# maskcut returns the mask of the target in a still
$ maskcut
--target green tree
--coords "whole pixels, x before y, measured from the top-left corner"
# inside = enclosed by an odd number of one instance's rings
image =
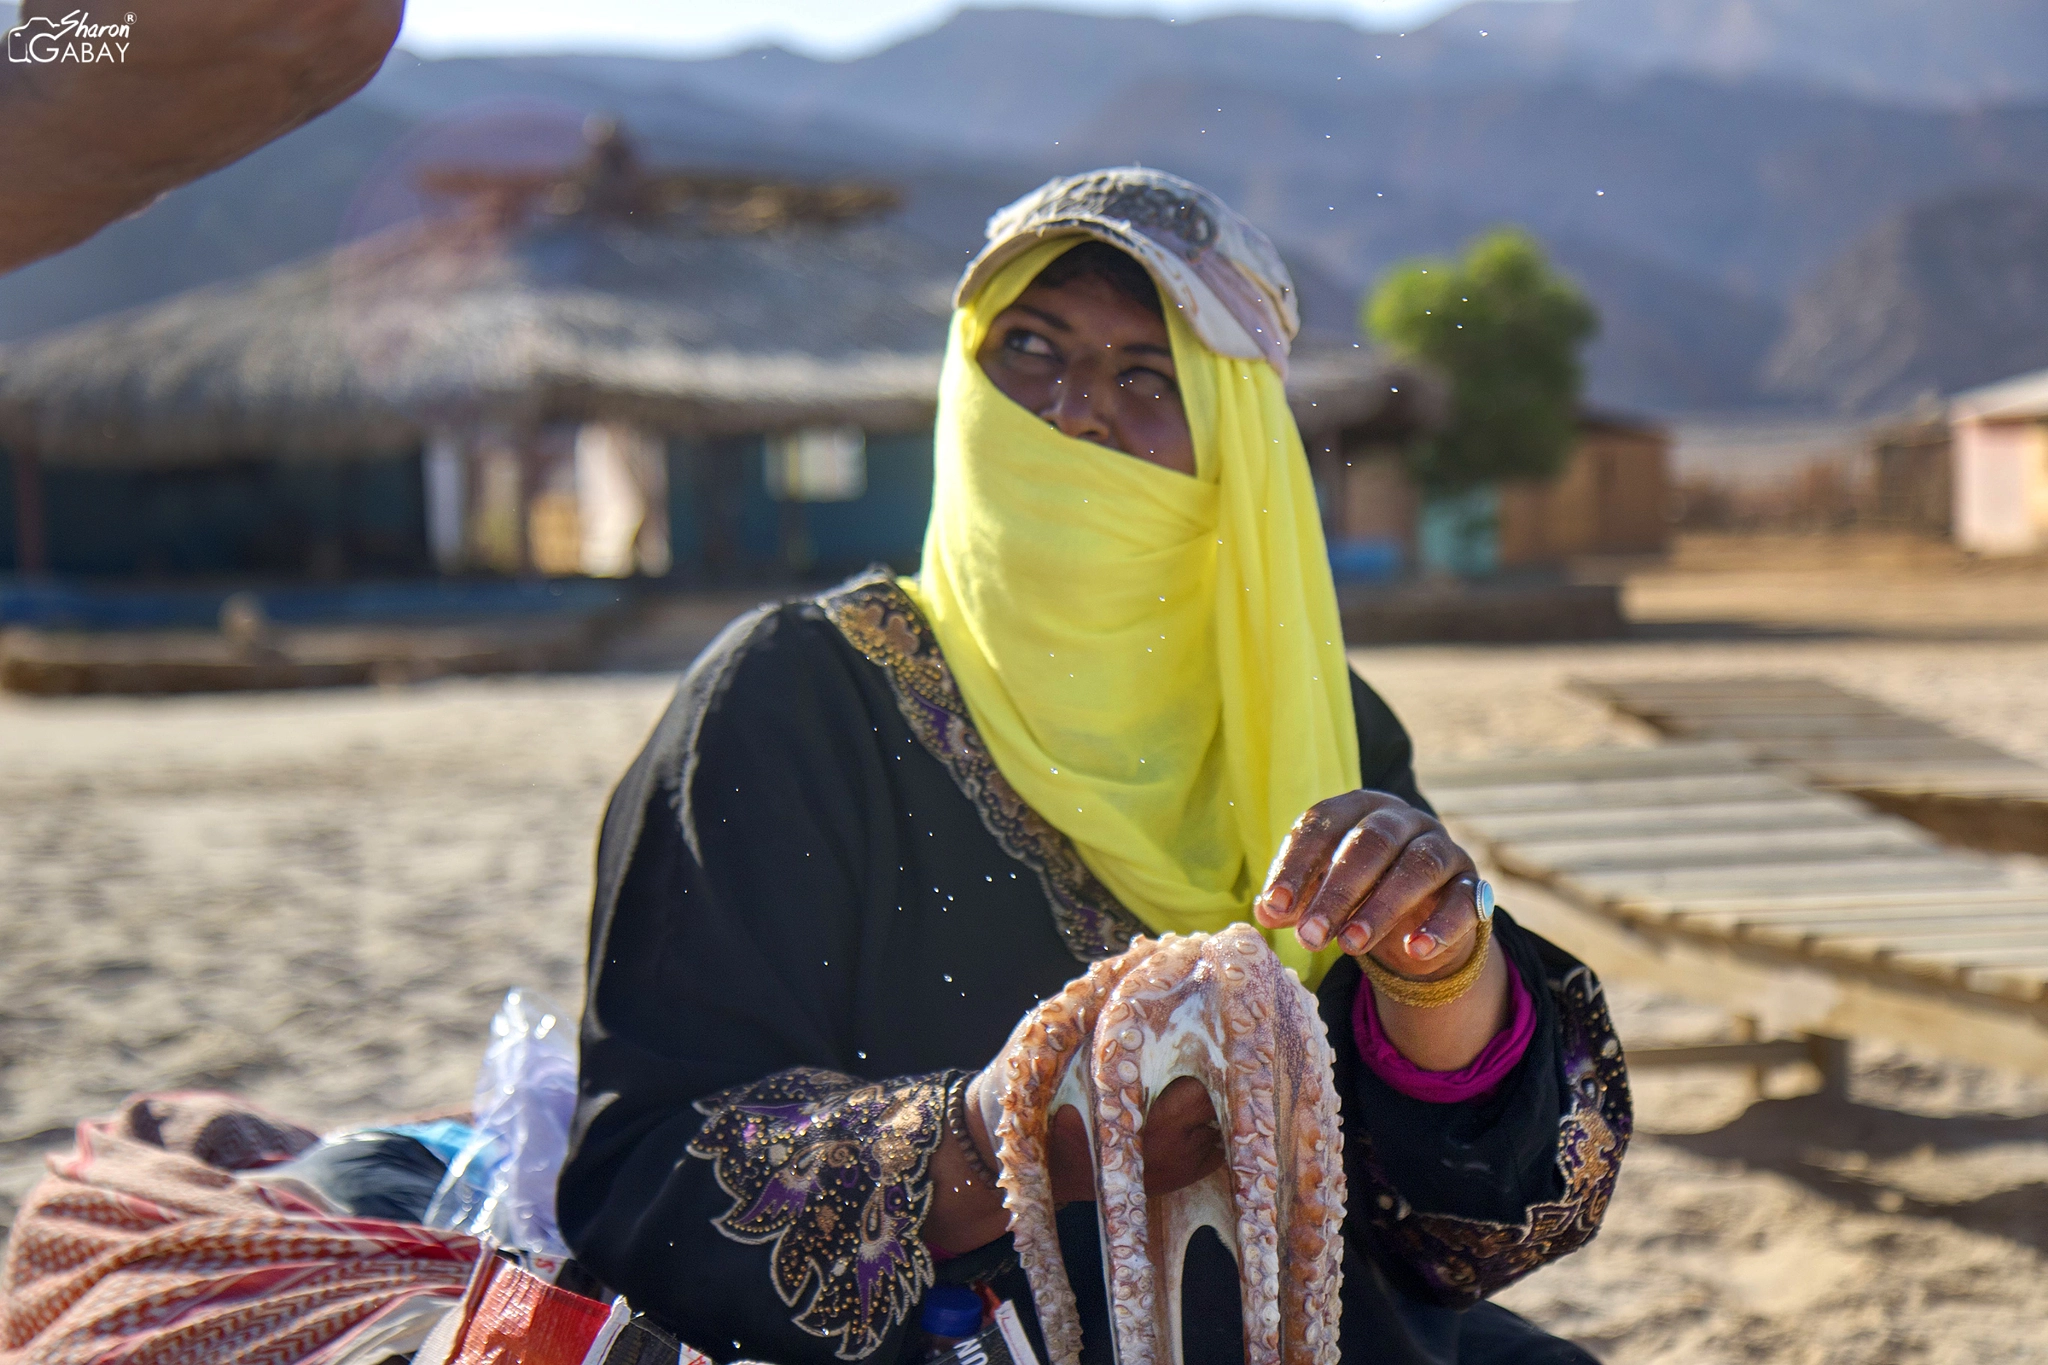
[[[1433,364],[1453,385],[1448,428],[1410,452],[1411,473],[1427,494],[1453,495],[1503,480],[1548,478],[1559,472],[1572,447],[1582,380],[1578,350],[1598,329],[1597,313],[1573,284],[1553,270],[1538,243],[1520,230],[1500,229],[1474,240],[1461,260],[1435,259],[1410,262],[1391,270],[1364,305],[1361,321],[1367,333],[1398,353]]]

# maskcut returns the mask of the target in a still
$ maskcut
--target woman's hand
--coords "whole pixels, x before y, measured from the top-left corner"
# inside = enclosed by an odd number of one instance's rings
[[[1360,790],[1322,801],[1301,816],[1282,844],[1253,912],[1268,929],[1293,926],[1302,945],[1314,952],[1334,941],[1353,957],[1370,954],[1395,974],[1424,980],[1448,976],[1464,966],[1476,947],[1478,874],[1471,858],[1431,816],[1389,794]],[[1429,1070],[1457,1070],[1468,1064],[1506,1022],[1508,1003],[1506,968],[1499,954],[1492,954],[1470,992],[1436,1009],[1405,1006],[1378,994],[1379,1015],[1390,1040],[1410,1061]]]
[[[1302,946],[1316,952],[1334,939],[1352,956],[1374,953],[1386,967],[1405,976],[1426,977],[1447,974],[1464,960],[1456,950],[1476,936],[1476,866],[1436,819],[1392,795],[1360,789],[1316,804],[1296,821],[1276,856],[1254,910],[1260,924],[1269,928],[1294,927]]]
[[[1181,1077],[1171,1082],[1149,1107],[1142,1133],[1146,1190],[1152,1194],[1170,1193],[1205,1177],[1223,1164],[1224,1155],[1215,1111],[1205,1088],[1192,1077]],[[925,1228],[926,1241],[956,1254],[991,1242],[1008,1230],[1008,1215],[1001,1205],[1001,1194],[976,1174],[951,1132],[931,1160],[937,1194]],[[1048,1168],[1055,1203],[1095,1200],[1094,1164],[1080,1112],[1069,1106],[1054,1113],[1048,1140]],[[993,1135],[986,1129],[976,1090],[1001,1082],[986,1069],[975,1081],[963,1109],[969,1136],[987,1169],[998,1170]]]

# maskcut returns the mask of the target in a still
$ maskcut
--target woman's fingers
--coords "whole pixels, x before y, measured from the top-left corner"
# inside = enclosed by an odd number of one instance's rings
[[[1224,1154],[1215,1110],[1206,1088],[1192,1076],[1181,1076],[1169,1083],[1148,1109],[1142,1130],[1145,1189],[1152,1194],[1170,1193],[1203,1178],[1222,1165]],[[1048,1141],[1048,1166],[1055,1203],[1095,1200],[1094,1163],[1085,1126],[1078,1110],[1066,1105],[1053,1114]]]
[[[1403,933],[1389,934],[1373,949],[1379,960],[1391,969],[1407,976],[1428,977],[1447,970],[1464,960],[1464,950],[1477,933],[1476,877],[1469,872],[1456,877],[1435,896],[1435,903],[1421,923]]]
[[[1395,798],[1357,790],[1315,804],[1295,822],[1276,853],[1263,889],[1254,903],[1254,916],[1263,927],[1276,928],[1294,926],[1317,893],[1339,845],[1358,821],[1382,803],[1395,802]]]
[[[1182,1075],[1169,1083],[1148,1108],[1142,1132],[1145,1189],[1151,1194],[1169,1193],[1193,1183],[1221,1166],[1224,1155],[1215,1110],[1206,1088],[1195,1077]]]
[[[1439,908],[1440,895],[1455,881],[1474,872],[1472,861],[1433,821],[1430,827],[1408,842],[1390,868],[1362,898],[1350,920],[1338,928],[1338,942],[1351,954],[1372,951],[1390,942],[1401,946]],[[1418,957],[1436,956],[1435,948]]]
[[[1408,848],[1435,826],[1433,820],[1414,808],[1400,803],[1372,809],[1348,831],[1339,842],[1316,892],[1298,916],[1297,933],[1304,947],[1318,951],[1339,934],[1367,902],[1374,889],[1399,868]],[[1373,938],[1386,926],[1374,926]]]

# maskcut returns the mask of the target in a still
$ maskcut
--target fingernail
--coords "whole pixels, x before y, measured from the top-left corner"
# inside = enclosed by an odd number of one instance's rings
[[[1270,890],[1265,899],[1265,907],[1268,913],[1278,916],[1286,914],[1292,904],[1292,891],[1284,886],[1277,886]]]
[[[1349,925],[1340,933],[1340,941],[1347,952],[1355,954],[1363,951],[1366,945],[1367,937],[1365,930],[1358,925]]]
[[[1302,946],[1312,951],[1318,950],[1325,944],[1327,935],[1324,925],[1319,921],[1313,921],[1297,927],[1297,936]]]
[[[1411,955],[1419,959],[1427,959],[1439,953],[1444,945],[1427,931],[1417,931],[1407,937],[1403,944]]]

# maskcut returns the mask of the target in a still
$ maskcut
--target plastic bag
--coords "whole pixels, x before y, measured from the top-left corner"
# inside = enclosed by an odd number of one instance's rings
[[[568,1256],[555,1217],[555,1192],[576,1100],[577,1057],[566,1014],[544,994],[528,988],[513,988],[496,1013],[475,1089],[472,1137],[454,1157],[427,1210],[424,1223],[488,1238],[501,1247],[556,1257]]]

